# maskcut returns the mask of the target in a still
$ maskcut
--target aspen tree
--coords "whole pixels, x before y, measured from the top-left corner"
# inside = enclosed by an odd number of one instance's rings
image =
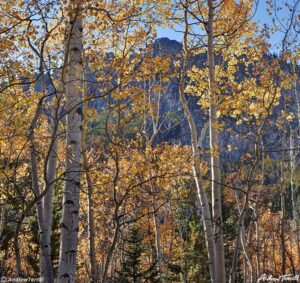
[[[221,178],[219,151],[219,136],[217,114],[217,101],[215,81],[215,66],[214,59],[215,55],[214,50],[214,6],[212,0],[207,0],[208,10],[207,37],[207,60],[209,71],[208,81],[210,86],[208,87],[210,103],[209,108],[209,127],[211,158],[211,174],[212,184],[211,182],[212,190],[212,208],[213,223],[215,246],[215,261],[216,283],[226,283],[224,247],[223,234],[222,205]]]
[[[189,109],[188,101],[187,101],[185,92],[187,73],[187,64],[189,56],[190,56],[188,48],[188,37],[189,31],[188,16],[188,12],[186,8],[184,11],[184,16],[185,26],[183,42],[183,64],[180,76],[179,88],[180,98],[183,107],[184,113],[188,122],[191,135],[191,144],[193,157],[192,161],[193,173],[197,189],[198,195],[201,205],[202,218],[205,236],[207,250],[208,256],[208,262],[211,280],[211,282],[216,282],[215,271],[216,273],[215,258],[215,244],[214,240],[212,218],[209,204],[207,194],[203,186],[201,178],[200,150],[198,147],[198,135],[196,125],[193,117]]]
[[[62,215],[61,224],[60,249],[58,271],[58,282],[75,282],[76,276],[76,263],[78,240],[78,227],[79,205],[80,183],[80,178],[82,151],[82,128],[83,120],[82,97],[83,50],[82,35],[83,28],[82,23],[83,18],[82,11],[82,5],[81,1],[71,1],[67,25],[66,60],[66,64],[64,80],[66,94],[66,151],[65,178],[63,193]]]

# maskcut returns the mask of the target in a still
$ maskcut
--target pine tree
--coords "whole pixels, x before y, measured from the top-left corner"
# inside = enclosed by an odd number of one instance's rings
[[[119,282],[124,283],[128,283],[130,282],[135,283],[142,282],[149,279],[149,282],[158,282],[157,275],[156,262],[153,263],[149,268],[145,270],[141,265],[143,256],[146,251],[146,246],[144,242],[144,238],[142,234],[136,226],[137,225],[133,225],[129,230],[128,237],[126,240],[125,247],[123,250],[123,255],[122,268],[120,272],[120,277]]]

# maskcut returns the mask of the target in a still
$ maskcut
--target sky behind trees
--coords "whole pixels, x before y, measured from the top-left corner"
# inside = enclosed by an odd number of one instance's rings
[[[266,0],[258,0],[257,8],[254,16],[253,21],[257,23],[260,29],[265,24],[273,27],[273,23],[272,18],[269,14],[267,10],[267,9],[271,7],[267,4]],[[181,43],[183,35],[182,26],[175,26],[175,28],[171,28],[167,27],[165,28],[159,27],[157,30],[157,34],[158,38],[162,37],[166,37],[172,40],[175,40]],[[280,50],[282,37],[284,36],[282,32],[278,31],[277,31],[269,38],[269,42],[272,46],[271,51],[277,54]],[[283,8],[283,10],[279,12],[280,17],[284,17],[287,16],[287,10]]]

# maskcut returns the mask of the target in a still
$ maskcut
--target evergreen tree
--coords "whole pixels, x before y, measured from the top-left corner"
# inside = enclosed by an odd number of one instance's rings
[[[123,283],[127,283],[131,282],[134,283],[145,282],[147,279],[150,282],[159,282],[157,278],[156,263],[155,261],[148,269],[144,269],[141,264],[147,248],[144,242],[144,238],[142,234],[136,225],[133,225],[129,230],[128,237],[126,240],[123,251],[122,270],[119,272],[120,276],[119,282]]]
[[[182,250],[178,252],[183,253],[183,256],[174,261],[170,262],[168,266],[169,270],[169,280],[173,282],[184,282],[203,283],[209,281],[209,272],[207,264],[207,258],[204,234],[199,215],[199,208],[196,202],[196,193],[193,187],[193,184],[182,182],[180,185],[178,192],[178,198],[176,203],[177,209],[178,233],[183,241]]]

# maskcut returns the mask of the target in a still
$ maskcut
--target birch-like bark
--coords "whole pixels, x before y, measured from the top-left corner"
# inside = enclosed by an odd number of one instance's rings
[[[51,131],[51,140],[50,144],[48,160],[46,174],[45,186],[44,190],[46,193],[43,199],[43,208],[45,229],[44,234],[45,232],[45,237],[46,241],[45,245],[47,246],[47,252],[51,258],[51,236],[52,228],[53,206],[52,202],[53,200],[53,193],[54,183],[56,176],[57,153],[58,143],[57,133],[58,121],[58,105],[53,107],[52,112],[50,123]],[[46,270],[46,266],[45,262],[41,256],[40,271],[41,277],[44,277]],[[62,95],[59,93],[59,97]]]
[[[216,283],[226,283],[224,248],[223,235],[222,205],[221,198],[222,198],[221,187],[221,174],[220,170],[219,147],[218,132],[217,109],[217,103],[215,83],[215,75],[214,52],[214,28],[213,30],[214,13],[213,0],[207,0],[208,8],[208,15],[207,34],[208,38],[207,55],[209,74],[209,90],[210,100],[209,115],[210,113],[209,122],[210,143],[211,155],[211,168],[212,190],[213,224],[213,228],[215,240],[215,261]]]
[[[51,253],[49,253],[49,247],[47,244],[47,236],[45,222],[45,215],[44,213],[42,199],[38,199],[36,203],[40,237],[39,236],[40,246],[40,253],[41,261],[43,261],[45,265],[45,271],[43,277],[45,282],[50,283],[54,282],[53,276],[53,272],[51,258]],[[35,145],[35,134],[34,132],[39,118],[41,114],[42,109],[43,99],[41,99],[38,104],[35,114],[31,122],[29,129],[28,139],[30,143],[30,161],[31,169],[32,189],[36,198],[40,198],[40,190],[38,172],[37,155],[37,151]]]
[[[187,12],[186,8],[184,12],[185,20],[185,28],[183,44],[183,62],[182,69],[180,73],[179,93],[185,116],[188,122],[189,127],[191,135],[191,142],[193,158],[192,160],[193,174],[196,185],[197,191],[201,206],[201,210],[202,220],[203,225],[208,257],[208,262],[210,274],[211,282],[215,282],[215,247],[213,231],[212,219],[208,200],[206,192],[203,187],[200,172],[201,168],[200,163],[200,152],[197,144],[198,136],[195,122],[193,117],[189,109],[188,101],[185,96],[185,88],[187,73],[187,66],[188,52],[187,48],[188,28]]]
[[[40,256],[41,256],[44,262],[45,266],[45,271],[40,275],[44,277],[44,282],[50,283],[54,282],[53,277],[53,272],[51,258],[51,254],[49,251],[49,247],[47,243],[47,237],[45,221],[45,215],[43,209],[43,205],[41,200],[40,199],[37,203],[38,218],[40,234],[40,248],[41,252]],[[32,186],[35,196],[39,196],[40,192],[39,188],[38,179],[37,169],[36,152],[34,146],[30,147],[31,164]]]
[[[68,36],[67,40],[66,55],[67,56],[65,74],[66,108],[66,153],[65,180],[63,194],[61,229],[59,262],[58,269],[58,283],[69,282],[75,282],[76,278],[76,263],[78,240],[79,192],[80,194],[80,176],[82,152],[82,126],[83,120],[82,97],[82,88],[83,58],[82,54],[83,50],[82,35],[82,10],[80,1],[76,1],[70,3],[71,9],[68,19],[67,28]]]

